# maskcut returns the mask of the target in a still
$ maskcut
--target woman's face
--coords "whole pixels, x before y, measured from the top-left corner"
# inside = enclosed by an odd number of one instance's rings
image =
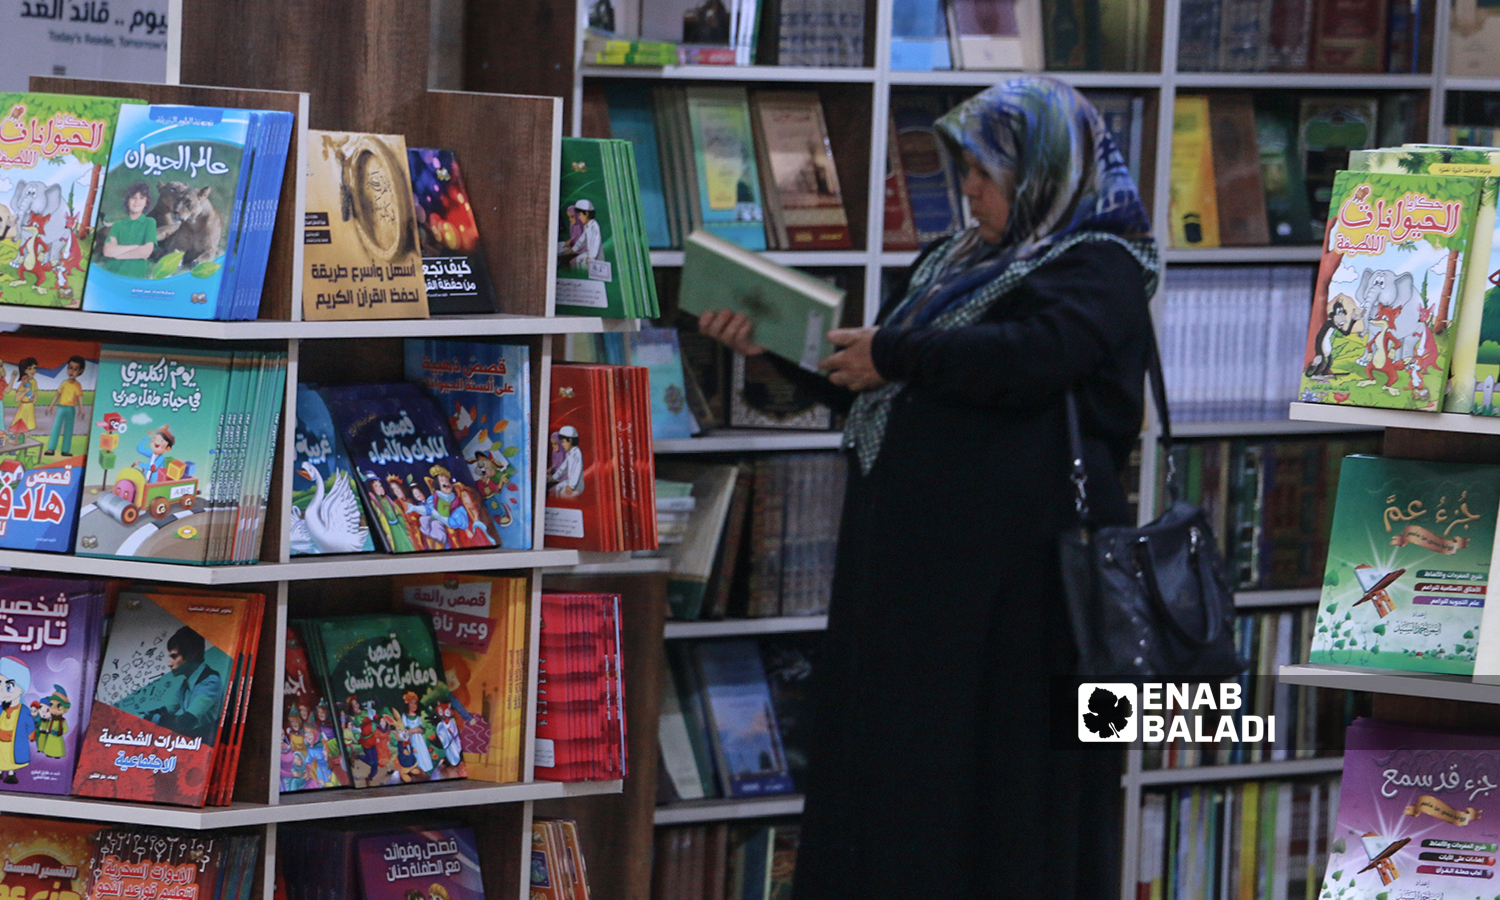
[[[1002,240],[1010,214],[1012,188],[999,184],[988,175],[971,152],[965,151],[964,156],[968,168],[962,184],[962,192],[969,202],[971,212],[977,222],[981,238],[987,243],[998,244]]]

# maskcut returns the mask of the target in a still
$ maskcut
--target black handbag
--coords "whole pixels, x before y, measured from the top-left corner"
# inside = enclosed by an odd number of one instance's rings
[[[1235,608],[1232,590],[1206,512],[1178,499],[1171,459],[1172,438],[1163,377],[1153,334],[1148,367],[1154,400],[1162,425],[1162,443],[1167,461],[1170,505],[1162,515],[1143,527],[1095,526],[1090,520],[1083,446],[1076,400],[1070,390],[1066,401],[1073,480],[1079,524],[1061,537],[1062,574],[1068,611],[1079,655],[1078,679],[1083,682],[1147,683],[1217,682],[1238,674],[1248,665],[1239,656],[1234,637]]]

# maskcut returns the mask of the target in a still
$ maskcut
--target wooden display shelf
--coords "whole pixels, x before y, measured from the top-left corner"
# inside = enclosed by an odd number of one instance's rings
[[[359,815],[453,808],[618,793],[622,790],[622,781],[566,783],[548,782],[501,784],[461,780],[363,789],[326,790],[284,795],[278,804],[234,803],[227,807],[191,809],[170,806],[18,793],[7,794],[6,812],[116,823],[160,826],[196,830],[240,827]]]
[[[669,621],[664,624],[664,639],[692,639],[820,631],[827,630],[828,615],[813,615],[715,620],[711,621]]]
[[[1135,777],[1136,783],[1144,787],[1213,782],[1278,778],[1289,778],[1343,771],[1343,758],[1314,758],[1241,764],[1174,768],[1142,771]],[[1127,774],[1122,777],[1122,784],[1132,777]]]
[[[654,822],[657,826],[780,816],[793,816],[802,814],[805,798],[796,794],[752,799],[720,799],[688,801],[657,808],[654,817]]]
[[[1500,435],[1500,417],[1475,416],[1459,413],[1435,413],[1340,405],[1295,402],[1290,405],[1291,420],[1358,427],[1368,429],[1392,428],[1472,434]]]
[[[1178,438],[1217,438],[1263,436],[1283,436],[1378,430],[1372,427],[1355,424],[1334,424],[1326,422],[1290,419],[1222,422],[1195,422],[1173,423],[1173,437]]]
[[[640,327],[637,319],[608,319],[580,316],[526,316],[505,314],[433,317],[428,319],[354,320],[313,322],[264,319],[249,321],[192,320],[89,312],[75,310],[14,306],[0,310],[0,319],[17,324],[140,335],[172,335],[183,338],[220,341],[251,340],[328,339],[520,336],[528,335],[636,331]]]
[[[750,452],[757,451],[839,449],[842,441],[842,432],[756,429],[720,429],[694,438],[656,441],[652,447],[657,454]]]
[[[1482,684],[1464,676],[1306,664],[1279,667],[1278,678],[1282,683],[1409,697],[1441,699],[1488,704],[1500,704],[1500,685]]]

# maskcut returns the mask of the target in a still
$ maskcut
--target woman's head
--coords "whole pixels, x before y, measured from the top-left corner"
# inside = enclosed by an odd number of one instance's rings
[[[991,176],[972,152],[965,150],[962,155],[964,159],[962,193],[969,202],[970,213],[976,221],[981,239],[987,244],[1000,244],[1004,238],[1014,197],[1015,186],[1012,174],[1008,171],[1003,172],[999,179]]]

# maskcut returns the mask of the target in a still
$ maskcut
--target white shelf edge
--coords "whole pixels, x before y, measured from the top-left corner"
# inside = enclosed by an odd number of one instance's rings
[[[1302,664],[1280,667],[1277,678],[1283,683],[1396,695],[1456,700],[1479,703],[1500,703],[1500,685],[1477,684],[1468,677],[1427,673]]]
[[[1435,413],[1350,406],[1335,404],[1322,404],[1297,402],[1290,405],[1291,420],[1371,428],[1397,428],[1483,434],[1500,434],[1500,417],[1473,416],[1459,413]]]
[[[1236,592],[1234,596],[1236,609],[1249,609],[1265,607],[1293,605],[1309,605],[1317,603],[1321,596],[1321,590],[1317,588],[1305,588],[1301,589],[1265,590],[1252,590]]]
[[[615,574],[641,574],[669,572],[671,567],[671,559],[666,557],[634,557],[631,552],[613,553],[579,551],[579,563],[569,566],[549,566],[544,569],[544,574],[602,575]]]
[[[1200,438],[1315,434],[1333,432],[1365,431],[1376,430],[1372,427],[1355,424],[1335,424],[1327,422],[1286,419],[1273,420],[1225,422],[1173,422],[1173,438]]]
[[[1144,787],[1211,782],[1292,777],[1339,772],[1343,769],[1343,758],[1314,758],[1242,764],[1189,767],[1142,771],[1136,778],[1136,783]],[[1131,777],[1125,774],[1122,778],[1122,785]]]
[[[1444,88],[1448,91],[1467,91],[1500,92],[1500,78],[1490,77],[1459,77],[1447,76],[1444,80]]]
[[[1250,247],[1226,247],[1201,249],[1179,248],[1162,248],[1161,253],[1163,261],[1169,264],[1259,263],[1316,263],[1321,257],[1322,251],[1319,245],[1270,245]]]
[[[761,251],[756,254],[780,265],[794,267],[844,267],[869,265],[872,253],[862,250],[814,250],[810,251]],[[651,250],[650,254],[651,266],[661,268],[674,268],[683,266],[684,252],[680,250]]]
[[[1178,89],[1219,88],[1267,88],[1325,90],[1351,89],[1366,90],[1395,89],[1432,89],[1436,80],[1433,74],[1397,74],[1363,73],[1357,74],[1323,73],[1221,72],[1178,72],[1173,76]]]
[[[664,638],[668,640],[758,635],[800,632],[824,631],[827,627],[828,615],[792,616],[721,620],[715,621],[669,621],[665,623]]]
[[[781,795],[773,797],[744,799],[690,801],[657,808],[654,815],[654,825],[682,824],[778,816],[800,815],[805,807],[802,795]]]
[[[709,80],[841,83],[875,83],[877,75],[873,68],[853,67],[736,66],[714,65],[663,66],[627,66],[585,65],[579,68],[582,78],[610,78],[676,80]]]
[[[953,86],[989,87],[1009,77],[1029,74],[1024,72],[1001,70],[950,70],[892,70],[886,79],[892,87]],[[1047,76],[1080,88],[1158,89],[1164,81],[1161,72],[1090,72],[1062,71],[1046,72]]]
[[[879,255],[879,261],[882,267],[903,268],[908,267],[914,263],[920,251],[882,251]]]
[[[704,436],[685,439],[654,441],[653,449],[656,454],[711,453],[781,450],[839,449],[842,441],[842,432],[781,430],[736,429],[720,431]]]
[[[329,339],[401,337],[486,336],[586,333],[638,330],[637,320],[574,316],[524,316],[505,314],[383,320],[305,321],[260,320],[248,321],[209,321],[87,312],[78,310],[9,306],[0,309],[0,321],[29,325],[150,336],[169,335],[182,338],[221,341],[246,340]]]

